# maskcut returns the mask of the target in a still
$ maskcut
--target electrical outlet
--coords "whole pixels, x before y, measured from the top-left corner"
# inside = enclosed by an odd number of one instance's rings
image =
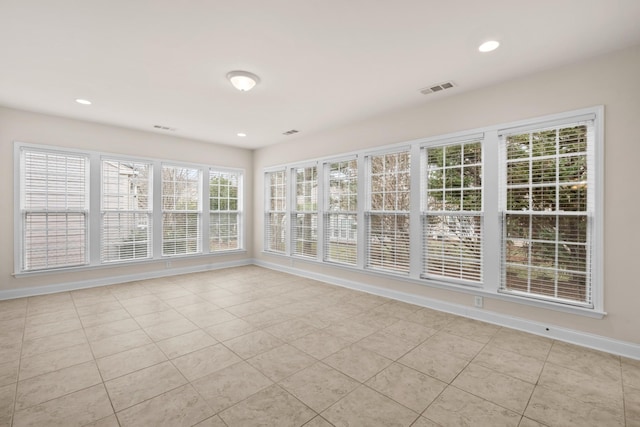
[[[474,306],[478,308],[482,308],[483,306],[483,297],[481,296],[474,296]]]

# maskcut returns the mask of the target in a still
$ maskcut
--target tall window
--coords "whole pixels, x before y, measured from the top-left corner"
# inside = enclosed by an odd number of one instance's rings
[[[88,263],[88,196],[89,192],[88,177],[88,157],[82,154],[62,153],[22,147],[20,154],[20,182],[22,234],[22,270],[26,271],[83,265]]]
[[[265,180],[267,187],[267,205],[265,221],[265,249],[269,251],[285,253],[286,249],[286,209],[286,195],[287,189],[286,172],[283,170],[266,173]]]
[[[106,262],[112,262],[128,260],[144,259],[152,257],[151,234],[152,221],[151,180],[151,164],[143,162],[136,162],[113,159],[103,159],[101,163],[102,171],[101,190],[102,220],[101,261]]]
[[[503,274],[502,291],[589,306],[592,304],[591,275],[591,221],[594,211],[593,120],[564,125],[505,134],[502,138],[503,160],[505,167],[502,196],[504,229],[503,242]]]
[[[423,277],[444,277],[458,279],[465,281],[480,282],[482,277],[482,146],[478,140],[441,146],[423,148],[422,219],[423,241]]]
[[[222,172],[210,169],[209,174],[210,222],[209,239],[210,251],[214,252],[237,249],[240,249],[240,198],[239,189],[241,177],[240,173],[236,172]]]
[[[340,263],[355,265],[357,261],[357,217],[358,203],[357,199],[358,167],[356,159],[342,161],[325,164],[325,171],[328,176],[328,186],[325,192],[326,196],[324,219],[325,229],[325,260]]]
[[[292,228],[293,244],[292,253],[296,255],[310,257],[315,257],[317,253],[317,231],[318,209],[318,178],[316,165],[310,167],[294,168],[295,186],[296,191],[294,209],[292,212]]]
[[[162,244],[163,255],[175,255],[192,254],[201,252],[201,200],[202,196],[201,185],[201,173],[199,169],[186,167],[162,165],[162,223],[163,227]]]
[[[409,214],[410,204],[410,154],[408,150],[400,152],[369,156],[368,163],[370,184],[366,215],[367,219],[367,267],[374,269],[386,270],[396,272],[408,273],[410,261],[410,218]]]

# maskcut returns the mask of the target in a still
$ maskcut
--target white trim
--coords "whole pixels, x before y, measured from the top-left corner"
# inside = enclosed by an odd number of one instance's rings
[[[15,289],[0,291],[0,301],[4,300],[63,292],[129,282],[192,273],[210,271],[227,268],[251,265],[255,263],[251,258],[241,260],[224,262],[213,264],[205,264],[194,266],[166,269],[149,272],[126,275],[113,276],[102,278],[34,287]]]
[[[333,276],[280,265],[261,260],[254,260],[255,265],[304,277],[325,282],[331,284],[372,294],[404,302],[486,322],[581,346],[618,355],[640,360],[640,344],[619,340],[575,330],[490,311],[433,299],[395,290],[369,285],[358,281],[343,279]],[[477,295],[479,292],[470,292]],[[548,308],[546,304],[542,308]]]

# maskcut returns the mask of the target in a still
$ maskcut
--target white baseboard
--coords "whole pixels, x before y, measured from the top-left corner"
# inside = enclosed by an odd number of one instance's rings
[[[163,269],[149,272],[125,275],[113,276],[81,281],[49,285],[0,291],[0,300],[11,299],[62,292],[77,290],[121,283],[186,274],[255,264],[254,260],[249,258],[241,260],[199,265],[187,267]]]
[[[582,346],[634,359],[640,360],[640,344],[623,341],[552,325],[490,311],[442,301],[380,287],[368,285],[360,282],[343,279],[338,277],[275,264],[255,259],[254,264],[259,266],[308,278],[401,301],[482,321]]]

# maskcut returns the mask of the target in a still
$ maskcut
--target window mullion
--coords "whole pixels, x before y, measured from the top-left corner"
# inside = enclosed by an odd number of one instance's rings
[[[409,212],[410,224],[409,228],[410,232],[410,254],[422,254],[423,243],[421,237],[421,199],[421,162],[422,158],[421,153],[421,147],[417,144],[411,145],[410,164],[410,210]],[[410,256],[410,262],[409,277],[416,279],[420,279],[422,268],[423,256]]]
[[[101,207],[101,159],[99,153],[91,153],[89,160],[89,170],[87,173],[89,197],[89,207],[88,205],[89,214],[88,218],[89,230],[87,240],[89,251],[89,265],[99,265],[100,263],[102,216]]]
[[[484,214],[483,219],[483,286],[484,290],[491,292],[497,292],[500,286],[501,280],[500,266],[502,253],[501,249],[501,241],[503,236],[502,225],[502,219],[499,208],[500,202],[500,191],[507,191],[499,184],[501,180],[500,176],[504,169],[498,166],[503,156],[506,160],[506,154],[500,152],[499,147],[500,142],[497,131],[487,131],[484,136],[482,157],[483,165],[482,173],[483,203],[482,202]]]

